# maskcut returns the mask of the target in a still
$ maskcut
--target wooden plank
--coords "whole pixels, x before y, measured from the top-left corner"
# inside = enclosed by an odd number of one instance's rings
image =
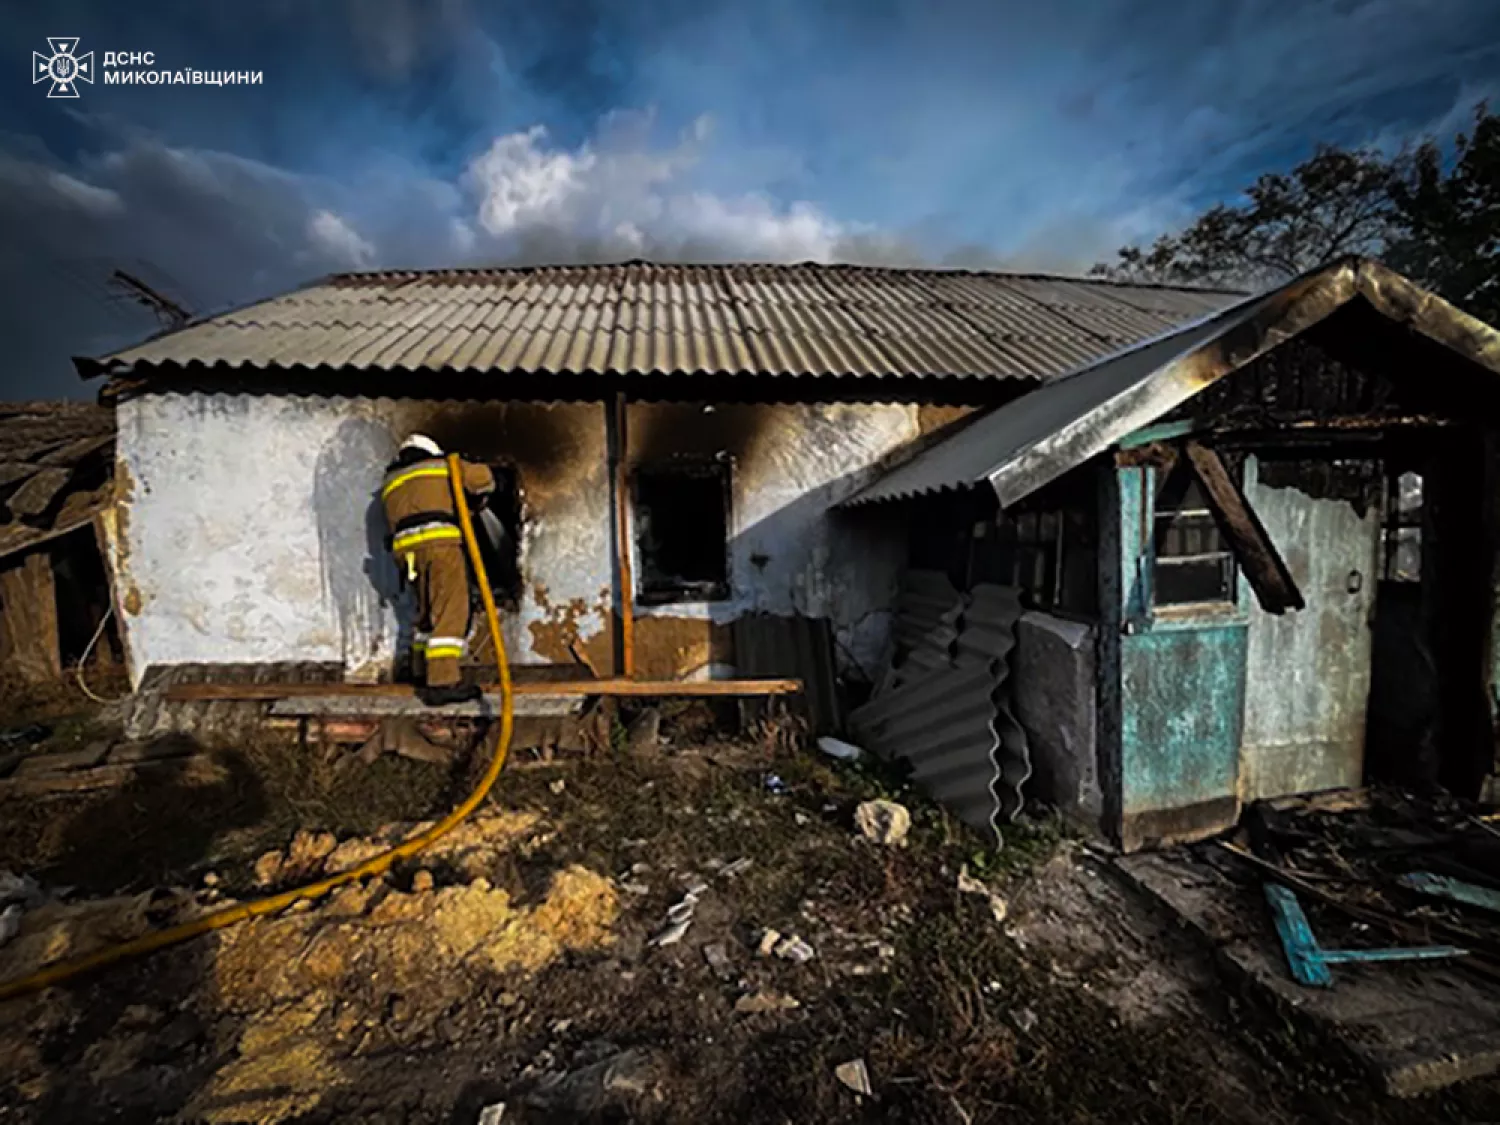
[[[92,454],[114,444],[115,438],[113,433],[99,435],[80,437],[69,442],[38,459],[39,464],[47,466],[63,466],[70,467]]]
[[[1199,442],[1187,441],[1185,452],[1212,505],[1216,518],[1259,602],[1266,612],[1278,615],[1289,609],[1301,610],[1305,602],[1288,567],[1219,455]]]
[[[0,572],[0,607],[8,640],[7,661],[22,679],[31,683],[43,683],[59,680],[62,674],[59,645],[55,581],[50,557],[44,550],[27,554],[21,562]]]
[[[72,476],[72,468],[46,467],[40,469],[14,492],[8,500],[8,506],[15,516],[25,518],[36,517],[45,511]]]
[[[615,679],[568,682],[533,682],[512,684],[515,695],[558,696],[702,697],[721,696],[755,696],[799,693],[803,686],[797,680],[635,681]],[[169,702],[215,700],[266,701],[294,698],[341,696],[406,697],[415,695],[413,686],[405,684],[323,684],[284,683],[280,684],[176,684],[165,690],[164,697]]]
[[[628,449],[627,404],[624,394],[616,394],[609,406],[614,459],[612,484],[614,495],[616,573],[618,577],[618,601],[615,672],[622,679],[634,678],[634,609],[630,541],[630,512],[628,484]]]

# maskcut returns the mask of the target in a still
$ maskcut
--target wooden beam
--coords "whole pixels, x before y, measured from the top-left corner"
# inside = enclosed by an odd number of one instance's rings
[[[59,640],[55,581],[50,554],[45,550],[33,550],[17,564],[0,571],[0,610],[4,615],[4,625],[7,638],[7,664],[27,683],[44,683],[59,680],[62,675]]]
[[[105,574],[114,622],[114,634],[117,640],[122,665],[128,676],[131,663],[123,600],[117,579],[112,541],[115,526],[113,510],[107,509],[95,514],[91,520],[95,542]],[[109,644],[109,636],[101,637],[101,643]]]
[[[516,696],[576,696],[685,697],[741,696],[745,697],[801,693],[801,681],[792,679],[683,681],[640,681],[613,679],[605,680],[516,682],[512,685]],[[276,684],[207,684],[177,684],[165,690],[165,699],[172,702],[207,701],[267,701],[303,697],[405,697],[414,695],[415,688],[407,684],[298,683]],[[488,696],[498,700],[498,692],[491,690]]]
[[[614,504],[615,552],[618,603],[614,669],[617,675],[625,679],[634,678],[634,611],[630,540],[630,510],[628,484],[628,450],[627,403],[624,394],[615,394],[609,404],[609,433],[613,458],[612,487]]]
[[[1220,527],[1235,554],[1263,609],[1278,616],[1289,609],[1301,610],[1305,602],[1288,567],[1219,455],[1213,450],[1197,442],[1187,441],[1185,451],[1196,475],[1203,486]]]

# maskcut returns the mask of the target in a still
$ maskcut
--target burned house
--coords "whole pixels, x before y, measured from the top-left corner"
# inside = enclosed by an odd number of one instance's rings
[[[119,659],[118,640],[106,623],[112,612],[111,593],[101,549],[111,512],[114,434],[113,411],[91,403],[0,403],[0,660],[11,684],[40,684],[60,679],[64,668],[79,661],[90,647],[104,659]]]
[[[399,441],[414,429],[495,468],[503,486],[493,518],[512,532],[513,555],[492,565],[512,662],[655,680],[780,675],[827,683],[815,663],[832,662],[849,678],[874,678],[883,660],[906,543],[903,514],[836,510],[887,458],[977,407],[1007,401],[1069,370],[1234,302],[1236,294],[1024,276],[812,266],[628,266],[349,274],[197,323],[79,367],[108,377],[105,395],[119,411],[118,509],[112,555],[135,682],[155,666],[332,663],[347,680],[389,679],[402,648],[400,603],[374,490]],[[485,659],[482,623],[475,621],[475,659]]]
[[[1500,334],[1372,261],[1345,260],[1101,360],[974,418],[851,496],[852,507],[905,511],[913,529],[906,614],[929,624],[907,647],[920,666],[853,716],[857,732],[878,749],[909,756],[937,791],[975,761],[954,756],[943,734],[954,708],[942,685],[962,678],[960,643],[967,616],[992,621],[997,588],[1019,598],[1007,702],[1026,735],[1024,759],[1007,763],[1005,729],[994,731],[996,788],[1025,784],[1128,849],[1211,834],[1235,823],[1243,802],[1387,780],[1475,797],[1494,766],[1500,625],[1496,597]],[[894,730],[934,732],[902,748]]]
[[[811,266],[621,266],[342,275],[84,364],[118,409],[117,510],[109,522],[111,560],[133,680],[158,667],[320,665],[345,681],[389,680],[402,650],[403,607],[373,490],[402,436],[415,429],[494,467],[501,484],[489,565],[513,662],[583,677],[670,681],[790,676],[806,684],[816,725],[911,763],[917,780],[976,827],[996,827],[1036,795],[1129,848],[1212,833],[1234,822],[1243,801],[1390,779],[1474,793],[1492,770],[1495,697],[1495,332],[1374,263],[1346,260],[1262,296],[1014,275]],[[492,660],[476,620],[473,660]]]

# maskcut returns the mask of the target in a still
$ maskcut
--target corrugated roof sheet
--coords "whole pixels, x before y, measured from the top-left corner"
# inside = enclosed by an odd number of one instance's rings
[[[1139,343],[971,419],[946,438],[924,448],[843,502],[853,505],[989,484],[1003,504],[1010,504],[1177,407],[1217,379],[1307,329],[1357,296],[1366,299],[1379,313],[1500,374],[1500,331],[1474,318],[1374,261],[1351,257],[1310,272],[1269,293],[1241,301],[1176,330]]]
[[[493,371],[535,374],[767,374],[804,376],[1050,378],[1231,303],[1237,294],[1040,276],[819,265],[626,265],[349,274],[211,318],[106,357],[93,366],[114,372],[165,364],[239,367],[346,367],[398,371]]]
[[[1009,662],[1021,609],[1019,590],[983,584],[966,595],[954,590],[939,573],[910,572],[903,584],[901,618],[908,622],[927,621],[921,635],[897,642],[894,667],[884,676],[873,698],[849,716],[854,737],[880,757],[901,759],[911,766],[913,781],[971,826],[1001,839],[1000,823],[1013,820],[1024,805],[1023,787],[1032,772],[1025,731],[1013,716]]]
[[[0,555],[8,554],[55,537],[83,524],[112,501],[114,427],[114,411],[93,404],[60,402],[0,403]]]

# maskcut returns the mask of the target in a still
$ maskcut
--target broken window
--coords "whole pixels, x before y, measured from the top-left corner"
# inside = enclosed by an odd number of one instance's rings
[[[1234,601],[1235,558],[1223,538],[1205,492],[1186,458],[1180,458],[1164,475],[1155,500],[1153,536],[1153,587],[1155,604],[1167,605]]]
[[[519,561],[521,522],[520,496],[516,473],[513,467],[502,465],[491,465],[496,487],[485,503],[474,510],[476,538],[493,594],[499,604],[515,606],[521,592],[521,577]]]
[[[976,519],[969,534],[966,586],[987,583],[1018,587],[1031,607],[1089,617],[1097,612],[1096,478],[1088,471],[1064,477],[1006,511]]]
[[[639,570],[637,600],[644,605],[721,600],[729,595],[728,545],[730,524],[730,466],[726,460],[701,463],[682,463],[637,469],[634,478],[634,501]]]
[[[1383,572],[1385,580],[1403,582],[1419,582],[1421,577],[1423,500],[1423,477],[1413,470],[1388,477],[1388,491],[1383,532]]]

